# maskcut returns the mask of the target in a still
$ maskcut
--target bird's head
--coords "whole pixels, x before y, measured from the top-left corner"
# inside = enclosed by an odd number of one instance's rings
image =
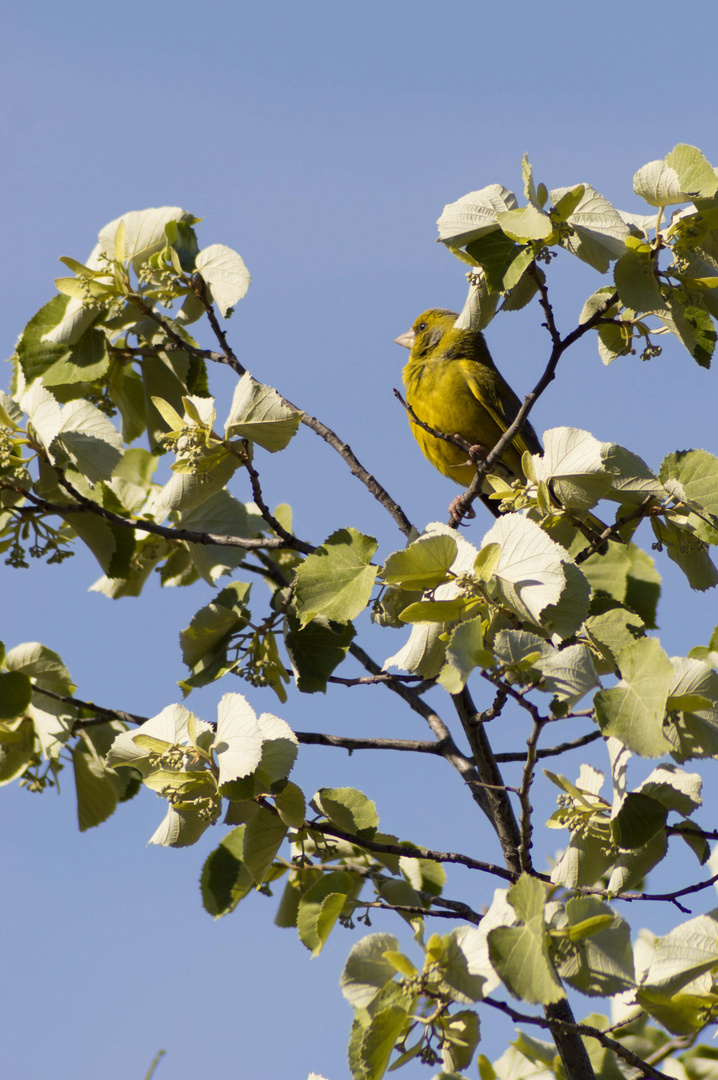
[[[451,332],[458,317],[458,313],[445,309],[429,309],[421,314],[415,321],[410,330],[402,334],[394,340],[398,344],[411,350],[414,358],[418,359],[429,354],[434,350],[441,339]]]

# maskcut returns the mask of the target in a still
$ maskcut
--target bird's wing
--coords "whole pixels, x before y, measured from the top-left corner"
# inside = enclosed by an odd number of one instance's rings
[[[518,412],[521,404],[516,395],[500,374],[496,372],[496,380],[481,380],[475,372],[466,366],[466,381],[472,393],[480,405],[485,409],[502,432],[506,431]],[[515,447],[521,454],[526,451],[533,454],[542,452],[540,442],[532,426],[526,421],[514,436],[512,442]]]

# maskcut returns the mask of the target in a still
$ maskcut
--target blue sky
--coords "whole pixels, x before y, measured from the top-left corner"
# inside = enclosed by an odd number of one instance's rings
[[[454,489],[421,458],[393,395],[406,355],[391,342],[427,306],[460,307],[466,290],[462,266],[433,241],[443,205],[493,181],[521,191],[520,160],[525,151],[549,188],[587,181],[623,209],[643,210],[630,188],[633,171],[682,142],[695,143],[716,163],[714,9],[699,3],[689,30],[666,2],[499,6],[474,0],[249,2],[39,3],[31,1],[6,13],[0,55],[5,251],[0,302],[6,356],[27,319],[52,295],[59,255],[87,256],[102,225],[127,210],[178,204],[202,217],[200,244],[226,243],[242,253],[254,280],[229,327],[233,347],[254,374],[336,429],[419,525],[443,517]],[[215,1072],[261,1080],[318,1072],[332,1080],[346,1075],[344,1052],[351,1015],[336,989],[340,966],[355,936],[337,930],[321,958],[313,960],[291,932],[273,928],[274,903],[254,895],[232,916],[215,924],[201,909],[197,881],[202,861],[220,835],[181,853],[144,846],[164,811],[152,795],[139,798],[98,829],[78,835],[71,782],[60,798],[7,789],[0,848],[5,873],[1,1032],[5,1074],[31,1080],[126,1080],[143,1076],[158,1048],[168,1051],[156,1077],[177,1080]],[[113,602],[85,591],[98,575],[91,559],[80,555],[59,567],[2,570],[5,644],[39,639],[62,654],[84,699],[149,715],[179,698],[177,632],[210,597],[207,586],[162,593],[153,581],[142,599]],[[572,354],[533,416],[538,430],[566,423],[629,446],[655,467],[673,449],[715,447],[715,374],[704,372],[672,342],[649,366],[633,356],[605,368],[590,340]],[[358,785],[377,801],[384,829],[428,846],[497,854],[487,826],[441,764],[316,751],[303,753],[295,777],[309,793],[321,785]],[[261,461],[267,500],[293,502],[297,532],[316,543],[345,524],[375,534],[385,554],[402,543],[391,522],[318,438],[302,430],[294,454]],[[276,711],[297,729],[423,737],[423,732],[375,687],[291,700],[282,708],[241,684],[256,708]],[[492,352],[519,394],[534,384],[548,351],[537,308],[498,318],[488,332]],[[706,642],[718,619],[715,594],[693,595],[663,558],[666,597],[660,612],[661,640],[671,654]],[[557,316],[564,331],[574,326],[584,298],[602,282],[594,272],[566,260],[555,267]],[[211,719],[224,685],[189,698],[198,714]],[[526,737],[515,715],[496,736],[503,749]],[[508,1031],[493,1020],[484,1052],[497,1057]],[[367,631],[369,646],[381,660],[398,646]],[[232,385],[225,372],[211,372],[217,396],[228,403]],[[403,1071],[407,1079],[431,1074],[417,1064]],[[457,875],[453,896],[476,884]],[[476,542],[490,522],[479,520],[469,535]]]

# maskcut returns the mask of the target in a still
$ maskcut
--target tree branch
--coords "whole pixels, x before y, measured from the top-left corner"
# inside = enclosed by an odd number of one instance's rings
[[[506,1003],[486,996],[482,1003],[503,1012],[516,1022],[527,1023],[546,1029],[550,1029],[553,1035],[565,1034],[574,1036],[581,1044],[584,1054],[588,1057],[579,1036],[584,1036],[594,1039],[613,1052],[629,1065],[639,1070],[641,1074],[655,1080],[672,1080],[672,1078],[661,1072],[599,1029],[587,1024],[564,1020],[559,1016],[543,1018],[518,1012]],[[576,1075],[572,1069],[570,1075]]]
[[[479,712],[473,702],[467,686],[461,692],[451,697],[472,751],[473,759],[489,805],[489,816],[497,833],[508,869],[516,876],[521,872],[519,853],[521,839],[517,821],[510,803],[502,777],[495,760],[485,730],[486,719],[491,718],[500,711],[505,700],[505,693],[500,689],[492,707],[484,713]]]
[[[537,750],[536,755],[537,760],[559,755],[571,750],[584,746],[604,737],[600,730],[595,730],[577,739],[560,744],[554,747]],[[525,762],[526,756],[524,752],[518,753],[507,752],[495,754],[495,761],[498,763]]]
[[[385,683],[386,687],[400,697],[427,722],[442,749],[442,755],[459,773],[467,785],[475,802],[493,824],[493,818],[488,799],[475,765],[458,748],[448,728],[438,715],[421,697],[416,690],[399,681],[389,681]],[[369,671],[375,675],[383,674],[382,668],[359,646],[354,642],[349,646],[349,652]]]
[[[45,513],[55,514],[67,520],[68,515],[80,513],[92,513],[119,527],[150,533],[161,537],[171,542],[183,541],[196,544],[238,548],[249,551],[293,549],[308,553],[309,546],[294,538],[292,543],[280,538],[250,539],[224,534],[205,533],[174,527],[162,526],[146,519],[129,519],[108,510],[82,495],[64,476],[58,481],[77,500],[77,504],[52,503],[17,485],[12,484],[6,480],[0,479],[0,488],[13,491],[29,500],[32,504]]]
[[[313,822],[305,822],[303,828],[310,832],[317,832],[340,839],[371,852],[411,858],[425,859],[439,863],[453,864],[488,873],[510,882],[515,881],[516,875],[498,865],[478,860],[460,853],[438,851],[406,843],[395,844],[377,841],[355,835],[331,823]]]
[[[532,845],[532,808],[530,800],[530,793],[537,757],[537,743],[544,725],[541,719],[537,719],[534,723],[533,729],[527,743],[527,751],[519,797],[521,808],[520,822],[521,840],[519,851],[519,856],[522,867],[526,872],[532,872],[533,868],[530,852]]]

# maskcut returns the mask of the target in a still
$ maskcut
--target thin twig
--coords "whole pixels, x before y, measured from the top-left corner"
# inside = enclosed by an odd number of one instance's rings
[[[530,851],[532,846],[532,808],[530,800],[531,785],[533,781],[537,756],[537,743],[544,725],[539,718],[534,723],[532,731],[527,743],[527,750],[519,797],[521,808],[520,820],[521,842],[519,850],[519,857],[523,871],[531,873],[533,869]]]
[[[340,839],[371,852],[394,855],[400,857],[423,859],[439,863],[461,865],[467,868],[489,873],[510,882],[515,882],[517,875],[503,867],[473,858],[461,853],[439,851],[406,843],[394,844],[369,839],[357,836],[331,823],[315,822],[305,822],[303,827],[309,831]]]
[[[424,740],[409,740],[374,738],[356,738],[312,732],[295,731],[295,735],[300,743],[308,745],[319,745],[346,749],[350,754],[358,750],[388,750],[421,753],[437,756],[444,756],[444,748],[440,741]]]
[[[537,760],[563,754],[568,751],[582,747],[604,737],[600,730],[595,730],[582,737],[550,748],[537,750],[536,755]],[[527,756],[522,752],[496,753],[495,757],[496,763],[524,762]],[[718,833],[715,838],[718,839]]]
[[[355,907],[369,908],[390,911],[423,917],[429,916],[456,919],[464,919],[478,925],[481,920],[481,915],[468,909],[460,912],[447,910],[442,911],[415,906],[400,904],[391,904],[379,901],[354,901]]]

